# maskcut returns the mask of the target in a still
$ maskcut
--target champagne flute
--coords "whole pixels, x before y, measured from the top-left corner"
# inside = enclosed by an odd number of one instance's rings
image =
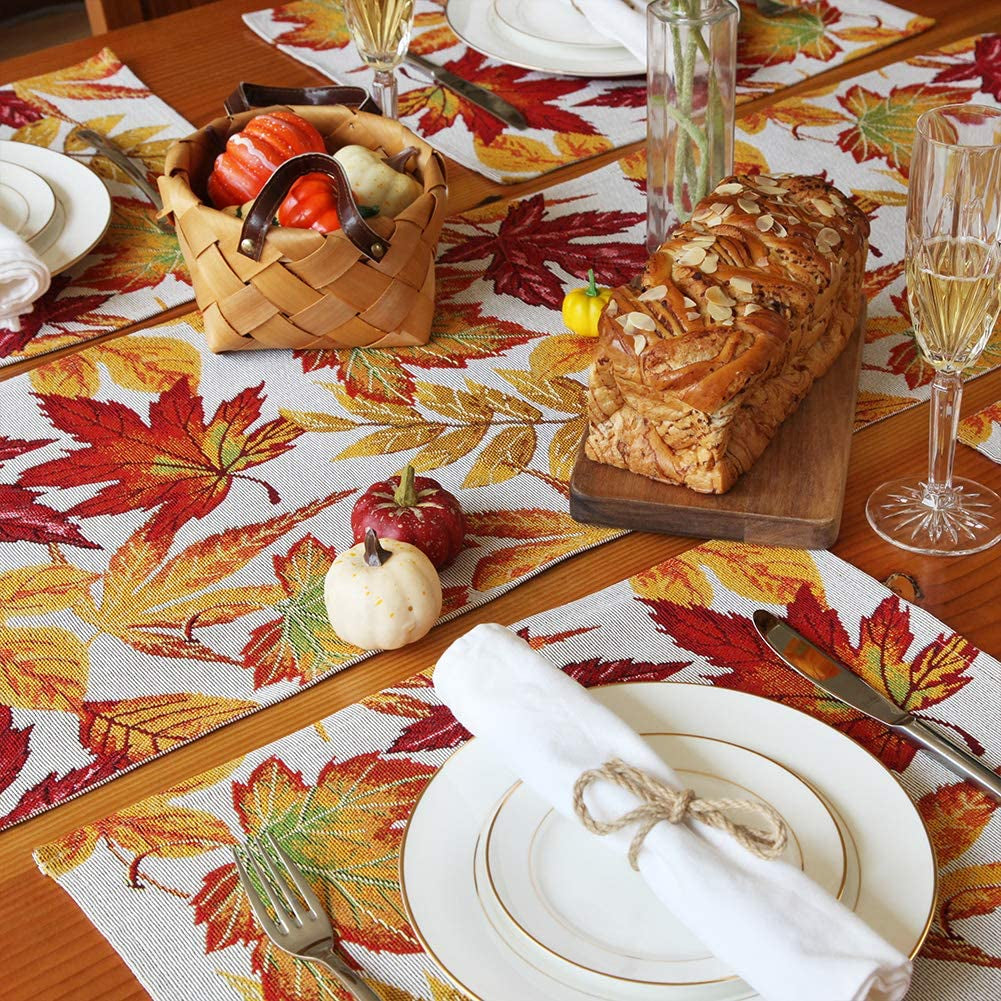
[[[374,70],[375,97],[386,117],[396,119],[398,115],[396,72],[408,49],[414,20],[414,0],[342,0],[348,27],[358,51],[364,62]]]
[[[952,477],[962,388],[962,371],[976,362],[987,343],[1001,310],[1001,108],[959,103],[928,111],[918,119],[912,154],[908,195],[906,241],[907,293],[916,342],[922,358],[936,370],[931,389],[929,471],[925,481],[897,480],[882,484],[870,497],[865,511],[876,533],[899,547],[918,553],[958,555],[981,551],[1001,540],[1001,498],[992,490],[969,480]]]

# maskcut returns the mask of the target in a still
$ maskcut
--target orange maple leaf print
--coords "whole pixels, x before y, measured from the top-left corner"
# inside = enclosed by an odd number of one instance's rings
[[[180,379],[150,405],[148,421],[119,402],[40,395],[42,409],[54,426],[85,446],[23,472],[20,485],[70,488],[90,484],[105,484],[95,495],[74,505],[68,514],[87,516],[159,508],[163,526],[175,527],[213,511],[225,498],[234,479],[247,480],[264,488],[272,504],[280,503],[280,496],[270,484],[242,472],[285,453],[303,430],[283,417],[277,417],[250,431],[250,426],[260,418],[264,383],[244,389],[232,400],[221,403],[210,420],[206,420],[202,398],[193,392],[187,379]]]

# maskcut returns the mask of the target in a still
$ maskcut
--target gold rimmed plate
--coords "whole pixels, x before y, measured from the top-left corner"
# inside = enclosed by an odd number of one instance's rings
[[[918,813],[893,775],[874,757],[839,732],[798,711],[752,695],[703,685],[637,683],[596,688],[592,693],[640,733],[684,734],[730,744],[785,770],[821,799],[812,821],[794,820],[794,832],[804,859],[812,852],[826,852],[827,887],[905,954],[915,955],[930,927],[936,891],[936,870],[931,844]],[[623,1001],[737,1001],[755,995],[727,969],[706,983],[648,983],[596,974],[595,953],[587,953],[583,970],[530,939],[498,902],[486,868],[487,835],[517,777],[475,739],[454,754],[425,789],[409,821],[401,852],[401,890],[411,926],[429,955],[458,987],[474,1000],[516,997],[521,1001],[578,1001],[589,996]],[[759,777],[727,774],[724,778],[770,800]],[[713,767],[690,769],[723,776]],[[838,833],[830,836],[832,818]]]

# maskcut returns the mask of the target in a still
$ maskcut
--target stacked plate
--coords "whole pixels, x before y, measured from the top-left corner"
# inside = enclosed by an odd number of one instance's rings
[[[88,253],[103,237],[111,217],[111,198],[101,179],[83,164],[55,151],[18,142],[0,140],[0,223],[17,234],[30,245],[54,275],[68,268]]]
[[[574,1001],[594,997],[611,1001],[736,1001],[758,996],[715,957],[656,898],[627,862],[578,825],[553,811],[474,739],[450,758],[428,786],[409,821],[401,855],[401,887],[411,925],[430,957],[469,997],[486,1001]],[[769,803],[783,816],[791,832],[786,857],[908,955],[917,953],[930,925],[936,895],[936,869],[931,844],[919,815],[898,782],[877,759],[838,732],[797,711],[751,695],[697,684],[635,684],[607,686],[592,693],[644,736],[701,797],[750,798]]]
[[[472,49],[508,64],[549,73],[591,77],[621,77],[645,74],[645,68],[629,51],[611,39],[601,36],[570,0],[550,0],[541,4],[536,0],[447,0],[446,15],[450,28]]]

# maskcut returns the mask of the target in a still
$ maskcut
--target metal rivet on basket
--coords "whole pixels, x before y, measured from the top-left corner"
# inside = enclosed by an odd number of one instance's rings
[[[371,252],[374,257],[380,257],[384,255],[386,247],[380,243],[377,242],[372,244],[371,248]]]
[[[249,238],[244,238],[240,244],[240,249],[243,254],[251,254],[254,249],[254,245],[253,240]]]

